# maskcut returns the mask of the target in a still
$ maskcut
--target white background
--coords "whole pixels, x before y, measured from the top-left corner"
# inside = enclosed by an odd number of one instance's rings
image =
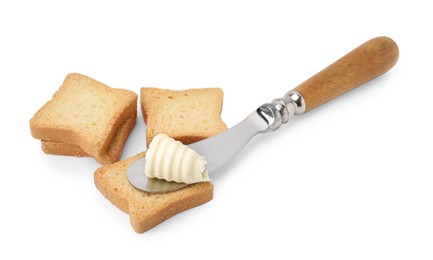
[[[235,258],[279,259],[433,259],[433,246],[432,85],[432,14],[427,1],[273,1],[76,1],[1,1],[0,6],[0,60],[2,163],[0,194],[0,220],[1,259],[78,259],[82,257],[104,259],[158,259],[162,258],[219,259]],[[52,96],[69,72],[83,73],[113,87],[130,89],[138,93],[141,86],[177,89],[211,87],[221,87],[225,94],[222,117],[230,127],[258,106],[282,95],[361,43],[380,34],[394,38],[400,49],[400,60],[389,73],[336,100],[292,121],[277,132],[256,138],[233,163],[214,177],[214,199],[209,203],[178,215],[143,234],[136,234],[129,225],[129,217],[107,201],[93,185],[93,172],[100,166],[93,159],[44,155],[39,142],[31,137],[28,122],[32,115]],[[145,126],[139,111],[137,124],[126,145],[122,158],[127,158],[145,149]]]

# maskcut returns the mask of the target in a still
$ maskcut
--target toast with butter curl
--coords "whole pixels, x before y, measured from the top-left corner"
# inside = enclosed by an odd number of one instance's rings
[[[167,193],[149,193],[141,191],[133,187],[129,182],[127,178],[127,167],[136,160],[145,156],[144,152],[131,158],[103,166],[94,172],[94,181],[96,186],[101,193],[118,208],[126,213],[130,215],[130,222],[134,230],[138,233],[142,233],[157,225],[171,217],[177,214],[210,201],[213,197],[213,186],[211,182],[202,182],[193,184],[179,190]]]

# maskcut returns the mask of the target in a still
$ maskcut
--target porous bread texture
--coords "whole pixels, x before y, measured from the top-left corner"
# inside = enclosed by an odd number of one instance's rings
[[[189,144],[207,138],[227,129],[226,125],[220,117],[222,109],[223,97],[223,91],[218,88],[209,88],[178,90],[172,90],[153,88],[141,88],[140,95],[140,102],[143,116],[146,123],[146,141],[148,146],[156,134],[163,133],[185,144]]]
[[[33,117],[30,121],[31,133],[33,137],[41,140],[59,142],[77,145],[85,152],[95,158],[100,163],[109,163],[113,161],[106,154],[113,140],[119,131],[120,127],[131,117],[136,117],[137,109],[137,94],[129,90],[112,88],[107,86],[102,83],[84,75],[73,73],[67,75],[63,83],[53,96]]]
[[[111,164],[105,165],[95,171],[94,176],[95,185],[102,194],[116,206],[123,211],[130,215],[130,222],[134,230],[138,233],[142,233],[171,217],[177,214],[210,201],[213,197],[213,185],[209,182],[203,182],[190,185],[180,190],[167,193],[149,193],[141,191],[131,186],[127,178],[127,168],[134,161],[144,157],[144,152],[130,158]]]
[[[54,141],[41,140],[41,147],[44,153],[48,154],[57,155],[69,156],[84,157],[90,157],[92,156],[82,149],[77,145]]]
[[[119,160],[125,143],[136,122],[136,117],[131,117],[122,125],[118,132],[113,139],[107,151],[107,153],[104,157],[104,161],[106,161],[109,163],[115,162]],[[60,142],[53,141],[41,140],[41,146],[43,151],[48,154],[59,155],[72,156],[83,157],[87,157],[91,156],[79,146],[75,144],[71,144]]]

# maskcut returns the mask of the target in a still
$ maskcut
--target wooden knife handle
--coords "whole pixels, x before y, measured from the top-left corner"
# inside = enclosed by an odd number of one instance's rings
[[[366,42],[350,52],[332,64],[307,80],[294,89],[299,92],[304,98],[307,112],[377,77],[391,69],[398,59],[399,53],[398,47],[394,41],[387,37],[377,37]]]

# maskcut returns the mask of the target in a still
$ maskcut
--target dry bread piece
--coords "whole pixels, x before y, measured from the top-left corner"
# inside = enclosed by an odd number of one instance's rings
[[[107,156],[108,149],[120,128],[129,118],[136,117],[137,101],[137,94],[128,90],[111,88],[89,77],[76,73],[68,74],[58,91],[53,96],[33,117],[30,121],[30,125],[32,136],[38,139],[65,143],[77,145],[88,154],[96,158],[97,162],[106,163],[112,162]]]
[[[163,133],[185,144],[189,144],[207,138],[228,129],[220,116],[222,110],[223,96],[223,91],[218,88],[188,89],[189,90],[169,90],[154,88],[141,88],[140,97],[141,108],[146,124],[146,139],[148,147],[155,134]]]
[[[119,160],[125,143],[136,122],[136,117],[132,117],[125,122],[121,127],[108,148],[106,156],[103,157],[105,162],[110,163],[115,162]],[[82,157],[87,157],[92,156],[75,144],[71,144],[60,142],[53,141],[41,140],[41,146],[43,151],[48,154],[59,155],[73,156]]]
[[[168,193],[156,194],[143,192],[131,186],[127,179],[126,172],[129,165],[134,161],[145,156],[145,153],[141,153],[133,157],[113,164],[105,165],[98,169],[94,174],[95,185],[104,196],[120,209],[130,215],[130,221],[133,228],[137,233],[142,233],[164,221],[172,216],[189,209],[207,202],[211,200],[213,196],[213,185],[209,182],[203,182],[190,185],[180,190]]]

